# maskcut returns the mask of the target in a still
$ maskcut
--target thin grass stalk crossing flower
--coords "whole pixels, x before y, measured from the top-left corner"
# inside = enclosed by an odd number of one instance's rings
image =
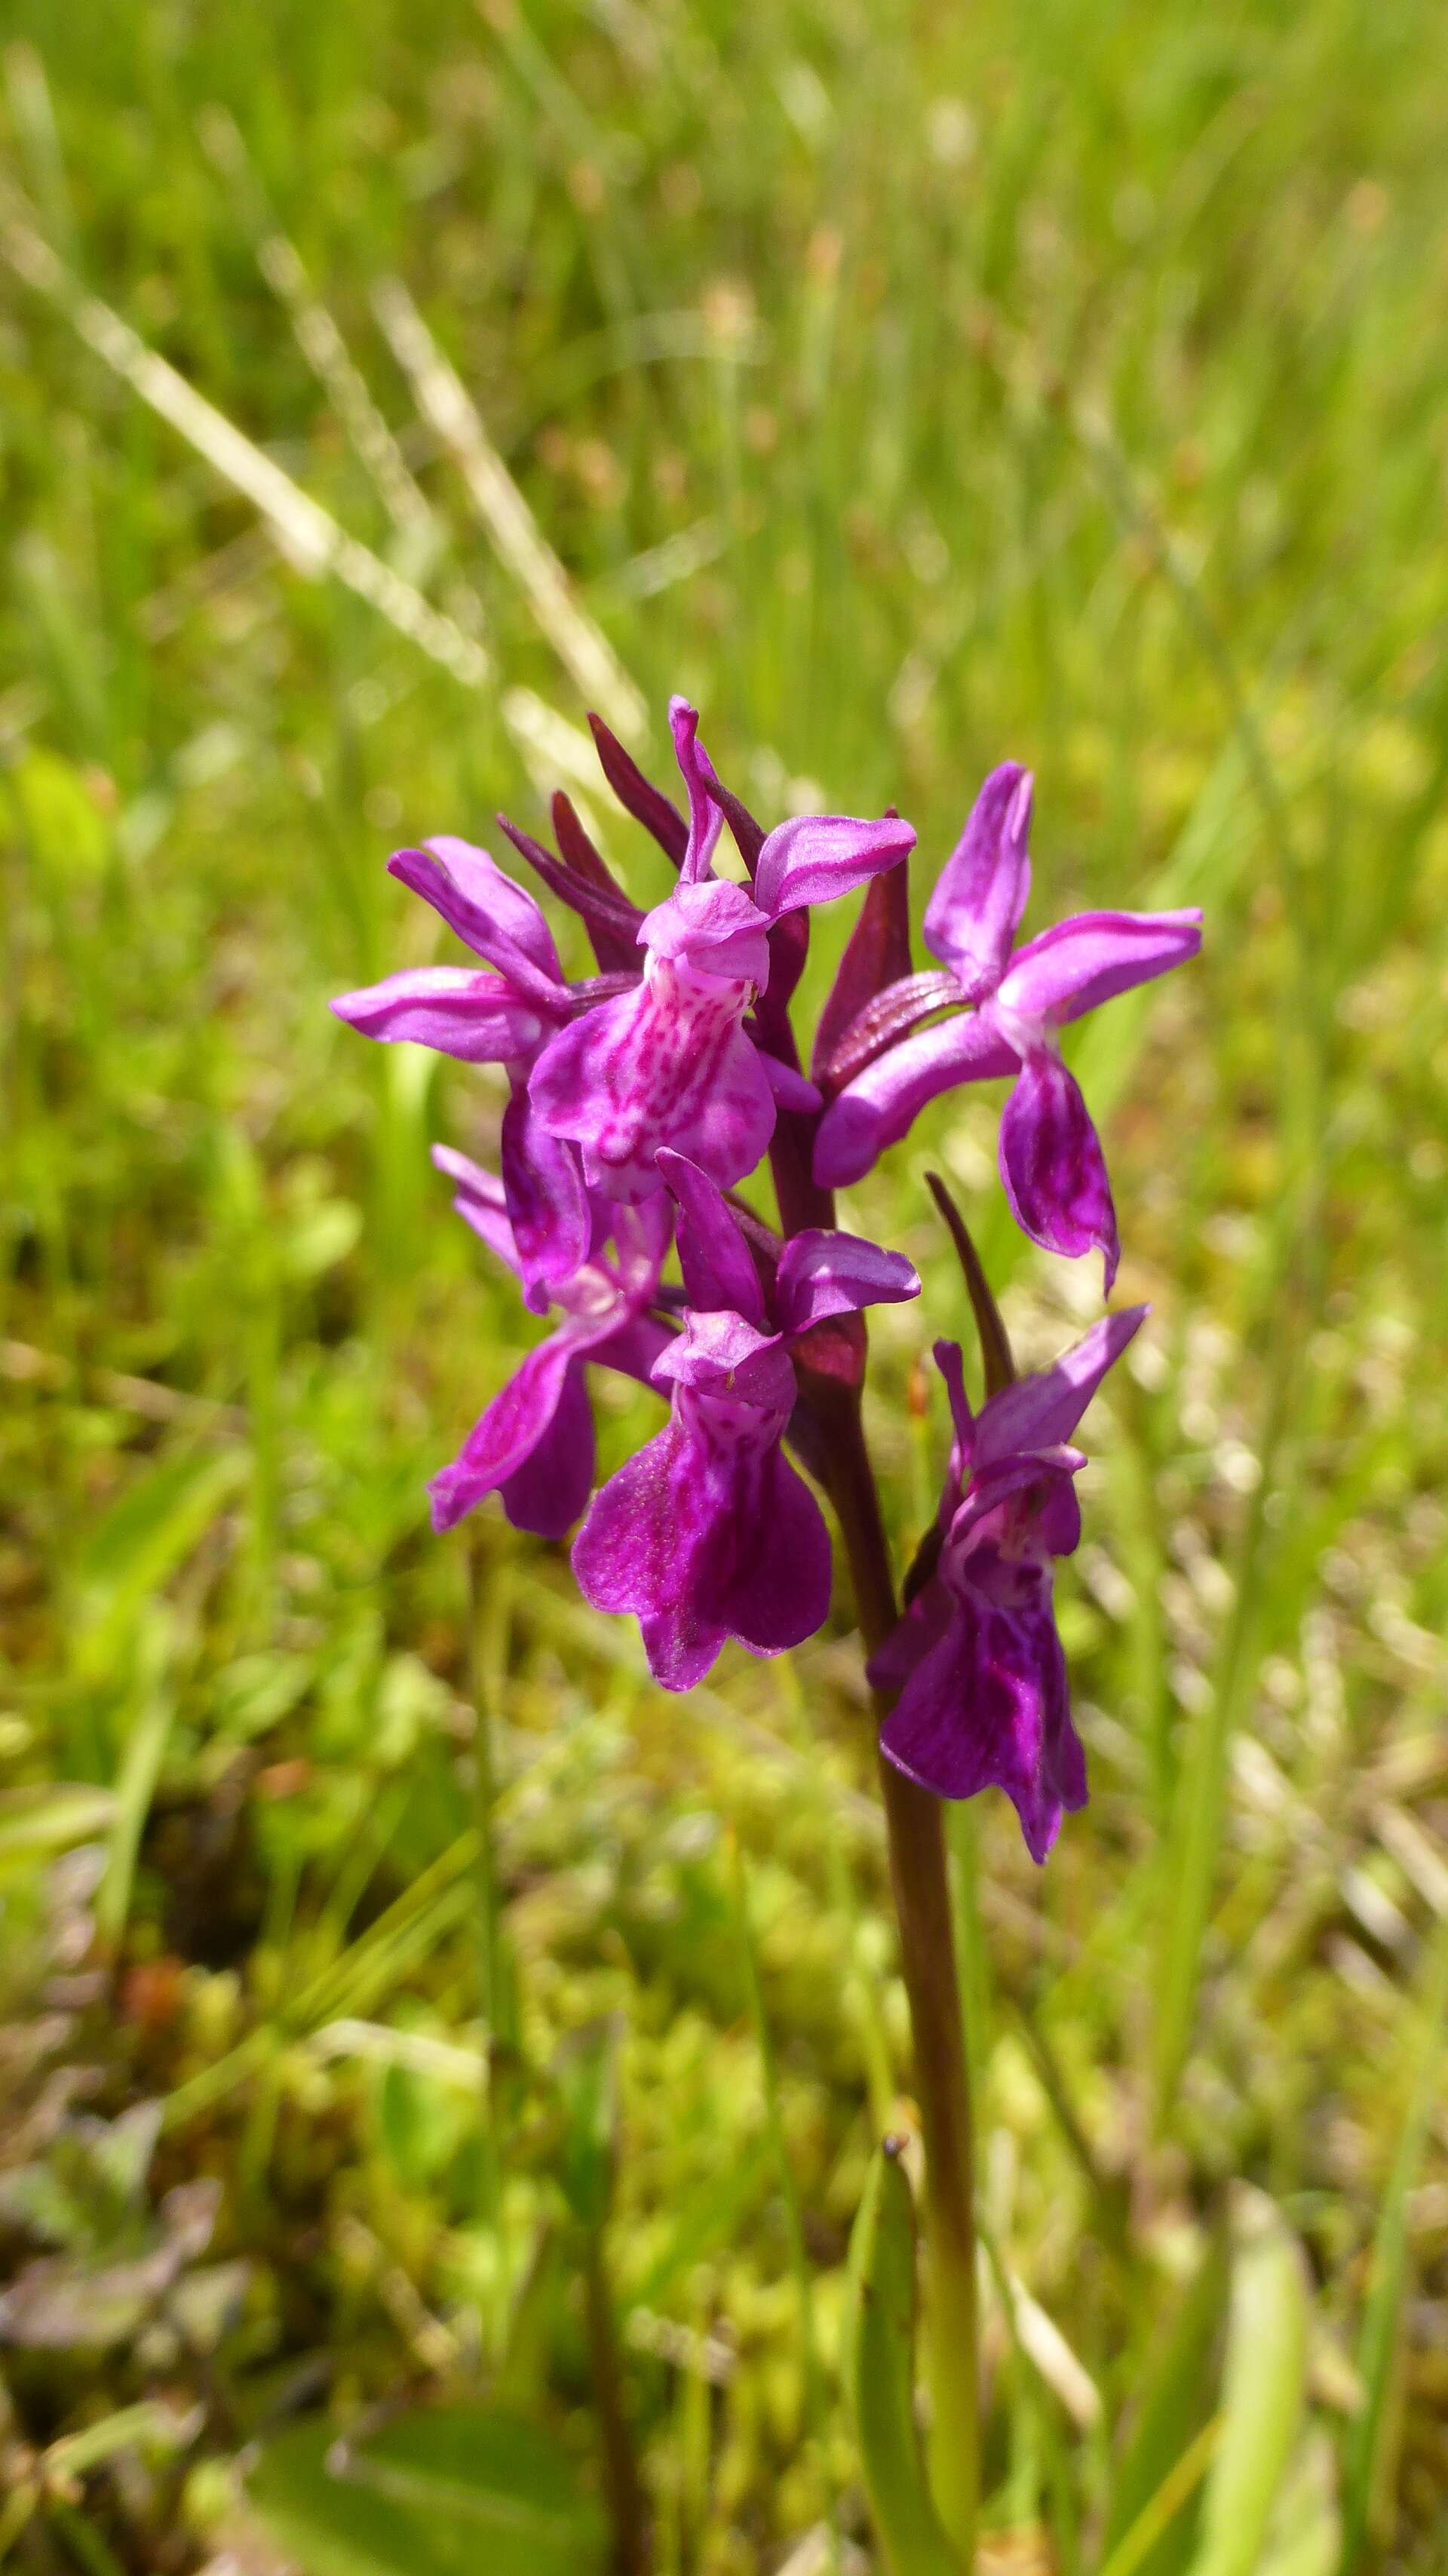
[[[830,1616],[833,1548],[822,1495],[842,1537],[878,1725],[879,1769],[924,2153],[924,2317],[930,2414],[928,2528],[971,2568],[982,2486],[973,2117],[943,1825],[945,1803],[1003,1787],[1038,1864],[1088,1792],[1052,1600],[1053,1568],[1080,1540],[1075,1433],[1093,1396],[1144,1320],[1143,1306],[1107,1314],[1049,1368],[1021,1377],[965,1222],[935,1175],[929,1184],[955,1250],[981,1356],[985,1398],[972,1407],[959,1342],[935,1340],[953,1433],[937,1509],[899,1593],[861,1411],[869,1306],[918,1299],[921,1279],[901,1253],[838,1227],[833,1187],[861,1177],[929,1099],[958,1081],[1013,1075],[1000,1135],[1007,1203],[1028,1236],[1068,1258],[1099,1248],[1109,1290],[1120,1250],[1101,1146],[1058,1044],[1065,1023],[1196,952],[1198,914],[1089,913],[1014,947],[1029,885],[1030,778],[1012,763],[993,771],[926,906],[925,936],[941,967],[918,973],[911,962],[907,869],[916,834],[900,817],[805,816],[765,829],[718,776],[686,700],[668,711],[682,802],[650,782],[601,718],[591,719],[607,784],[678,872],[674,890],[645,912],[611,874],[566,795],[552,798],[555,849],[503,819],[512,846],[587,932],[598,972],[569,977],[543,909],[486,851],[445,835],[395,855],[389,867],[473,953],[474,964],[414,967],[333,1005],[361,1033],[499,1067],[508,1085],[496,1174],[449,1145],[433,1149],[465,1222],[519,1278],[526,1311],[554,1319],[431,1485],[435,1526],[446,1530],[495,1491],[516,1527],[571,1544],[578,1586],[597,1611],[636,1616],[654,1680],[675,1692],[700,1682],[730,1639],[765,1657],[805,1642]],[[596,1492],[588,1382],[604,1366],[653,1389],[668,1418]],[[802,1052],[792,1015],[815,906],[859,890],[862,905],[811,1044]],[[866,2462],[902,2458],[896,2382],[892,2427],[860,2426]],[[778,1228],[735,1194],[768,1159]],[[744,883],[714,865],[726,827],[744,864]],[[885,2544],[899,2517],[883,2495],[874,2500]],[[620,2544],[638,2549],[635,2497]]]

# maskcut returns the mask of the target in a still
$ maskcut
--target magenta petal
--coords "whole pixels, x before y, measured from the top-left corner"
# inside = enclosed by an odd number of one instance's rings
[[[508,1214],[502,1181],[456,1150],[436,1143],[430,1151],[435,1166],[455,1183],[454,1209],[490,1249],[514,1271],[522,1270]]]
[[[655,1365],[655,1383],[673,1383],[788,1418],[796,1397],[795,1373],[778,1334],[762,1332],[733,1312],[688,1313],[681,1330],[668,1344]]]
[[[871,882],[818,1020],[811,1058],[812,1071],[821,1079],[839,1042],[862,1011],[891,984],[910,977],[909,867],[906,862]]]
[[[928,1101],[963,1082],[1001,1077],[1018,1069],[1020,1056],[1002,1033],[989,1009],[951,1019],[907,1038],[870,1064],[826,1109],[816,1140],[813,1176],[822,1187],[843,1186],[862,1177],[887,1147],[901,1139]]]
[[[484,1497],[517,1475],[544,1439],[563,1403],[570,1369],[576,1364],[577,1344],[573,1335],[559,1332],[530,1352],[477,1422],[456,1459],[430,1481],[433,1527],[441,1533],[454,1525]],[[562,1472],[558,1510],[577,1494],[578,1472],[560,1458],[553,1462]],[[587,1469],[582,1480],[584,1497],[591,1477],[591,1425]],[[565,1530],[581,1507],[580,1500],[560,1523]]]
[[[652,1317],[644,1315],[622,1325],[589,1348],[588,1357],[592,1364],[605,1366],[650,1386],[653,1382],[655,1368],[673,1338],[670,1329]]]
[[[396,851],[388,861],[388,871],[431,905],[463,941],[505,974],[521,991],[548,1006],[562,980],[556,949],[544,915],[531,896],[500,870],[485,851],[450,836],[438,836],[422,848]]]
[[[699,883],[684,881],[640,922],[637,941],[657,957],[684,961],[701,971],[763,988],[769,977],[768,919],[742,886],[726,881],[709,880]]]
[[[1157,977],[1194,956],[1201,946],[1201,911],[1191,908],[1153,914],[1102,912],[1079,915],[1044,932],[1017,951],[999,986],[1000,1005],[1023,1020],[1041,1027],[1063,1025],[1119,993]]]
[[[594,1458],[593,1422],[583,1362],[576,1358],[566,1373],[556,1413],[528,1457],[499,1487],[506,1516],[512,1526],[547,1540],[560,1541],[586,1510],[592,1485]]]
[[[754,1048],[739,1026],[742,995],[737,988],[704,983],[660,960],[648,984],[599,1007],[558,1034],[543,1051],[531,1077],[531,1092],[547,1128],[584,1146],[587,1175],[610,1196],[627,1201],[646,1198],[661,1185],[654,1158],[664,1144],[686,1153],[723,1186],[732,1185],[754,1169],[768,1145],[775,1123],[774,1101]]]
[[[386,1042],[411,1041],[468,1062],[516,1063],[526,1061],[546,1036],[550,1023],[498,975],[466,968],[430,967],[404,971],[332,1000],[331,1007],[337,1016],[370,1037]]]
[[[725,1310],[757,1327],[765,1323],[765,1303],[760,1278],[744,1238],[717,1184],[685,1155],[664,1147],[657,1157],[657,1169],[678,1206],[677,1242],[686,1295],[693,1309]]]
[[[981,1469],[1012,1454],[1053,1449],[1070,1439],[1102,1381],[1137,1332],[1150,1309],[1143,1304],[1104,1317],[1049,1369],[1015,1381],[988,1399],[975,1424],[974,1453]]]
[[[923,917],[925,944],[956,974],[964,1000],[984,1002],[999,986],[1029,891],[1030,871],[1027,849],[1032,797],[1031,775],[1016,763],[1004,763],[987,776],[959,840],[940,875]]]
[[[1110,1294],[1120,1255],[1114,1208],[1101,1147],[1078,1085],[1059,1057],[1046,1047],[1031,1047],[1003,1111],[1000,1125],[998,1158],[1003,1184],[1016,1221],[1030,1238],[1047,1249],[1075,1259],[1098,1247],[1104,1259],[1104,1293]]]
[[[591,1219],[576,1148],[552,1135],[542,1122],[525,1089],[516,1088],[502,1119],[501,1174],[528,1307],[541,1313],[549,1302],[550,1291],[570,1279],[587,1259],[590,1247]]]
[[[822,1094],[814,1083],[809,1080],[795,1067],[790,1066],[761,1046],[757,1051],[761,1065],[777,1105],[786,1110],[808,1114],[821,1110],[823,1103]]]
[[[747,1498],[752,1517],[733,1536],[734,1560],[729,1579],[716,1595],[721,1619],[735,1637],[757,1654],[767,1656],[790,1649],[815,1633],[829,1616],[832,1564],[829,1533],[817,1499],[777,1446],[764,1462],[756,1491]]]
[[[685,883],[704,879],[722,828],[723,816],[708,794],[708,781],[714,777],[713,766],[698,739],[698,711],[679,695],[670,700],[669,721],[679,768],[688,793],[689,817],[688,839],[680,873]]]
[[[947,1631],[914,1670],[881,1732],[881,1749],[897,1768],[941,1797],[964,1800],[990,1785],[1002,1786],[1017,1808],[1027,1846],[1037,1863],[1044,1861],[1056,1837],[1063,1811],[1086,1803],[1084,1760],[1071,1722],[1065,1668],[1047,1601],[1042,1607],[1016,1612],[961,1602]]]
[[[598,1609],[638,1614],[651,1669],[663,1686],[682,1690],[703,1677],[729,1634],[761,1654],[773,1654],[811,1635],[829,1613],[830,1543],[818,1504],[778,1451],[778,1431],[746,1405],[720,1404],[681,1391],[669,1426],[612,1477],[596,1497],[573,1548],[573,1569],[586,1598]]]
[[[779,825],[765,840],[755,874],[755,900],[771,918],[808,904],[832,900],[901,862],[916,843],[914,828],[898,816],[867,820],[835,816],[801,816]]]
[[[915,1268],[904,1257],[851,1234],[826,1229],[808,1229],[789,1239],[781,1256],[776,1279],[775,1310],[785,1333],[800,1333],[829,1318],[875,1304],[901,1302],[919,1294],[921,1283]]]

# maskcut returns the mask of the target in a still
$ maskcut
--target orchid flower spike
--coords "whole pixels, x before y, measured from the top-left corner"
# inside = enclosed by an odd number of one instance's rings
[[[1155,913],[1093,912],[1072,917],[1017,948],[1013,944],[1029,891],[1030,773],[1008,762],[989,775],[924,912],[924,938],[945,972],[905,977],[872,1000],[816,1073],[837,1068],[836,1091],[818,1130],[814,1168],[820,1186],[835,1187],[858,1180],[906,1131],[929,1100],[960,1083],[1014,1075],[1000,1125],[998,1162],[1015,1220],[1033,1241],[1072,1258],[1099,1248],[1109,1295],[1120,1257],[1117,1224],[1102,1149],[1078,1085],[1060,1057],[1057,1030],[1110,998],[1169,970],[1198,952],[1201,914],[1194,908]],[[969,1013],[921,1027],[925,1017],[964,1006]]]
[[[992,1783],[1005,1789],[1016,1807],[1028,1849],[1042,1863],[1056,1838],[1063,1811],[1082,1808],[1088,1798],[1084,1756],[1071,1716],[1067,1675],[1052,1608],[1052,1560],[1073,1553],[1081,1532],[1073,1479],[1085,1460],[1070,1438],[1105,1375],[1137,1332],[1148,1310],[1140,1306],[1104,1318],[1050,1369],[1003,1386],[973,1415],[965,1394],[959,1345],[938,1341],[934,1352],[949,1392],[955,1435],[940,1511],[942,1542],[934,1572],[867,1669],[876,1689],[899,1694],[881,1732],[881,1749],[898,1770],[945,1799],[966,1799]]]
[[[600,1610],[638,1615],[651,1672],[667,1688],[682,1691],[703,1678],[730,1636],[766,1657],[803,1642],[829,1615],[831,1546],[819,1503],[782,1451],[798,1392],[790,1348],[820,1323],[869,1305],[914,1297],[921,1283],[908,1261],[860,1238],[825,1230],[806,1230],[786,1242],[768,1283],[718,1186],[699,1165],[667,1147],[659,1152],[660,1176],[677,1206],[678,1243],[686,1300],[682,1330],[654,1362],[653,1381],[670,1395],[670,1421],[600,1490],[573,1548],[573,1568],[585,1597]]]

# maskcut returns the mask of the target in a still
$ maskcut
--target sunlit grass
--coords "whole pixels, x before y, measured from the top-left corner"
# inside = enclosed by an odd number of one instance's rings
[[[446,1208],[427,1142],[488,1143],[500,1101],[485,1076],[361,1045],[327,1015],[328,994],[443,950],[382,872],[399,838],[453,828],[487,839],[500,804],[534,829],[582,711],[545,597],[502,557],[427,423],[374,299],[399,276],[475,402],[491,445],[654,715],[672,686],[695,696],[719,766],[768,814],[896,803],[918,824],[923,885],[1001,756],[1037,770],[1035,923],[1083,903],[1202,902],[1208,946],[1171,987],[1117,1003],[1081,1034],[1078,1069],[1105,1116],[1127,1255],[1121,1293],[1156,1311],[1126,1381],[1101,1406],[1065,1608],[1095,1800],[1039,1879],[988,1803],[961,1848],[989,2143],[985,2223],[1004,2270],[1060,2328],[1097,2415],[996,2302],[989,2339],[991,2519],[1096,2565],[1117,2433],[1234,2177],[1272,2196],[1312,2277],[1310,2415],[1362,2566],[1434,2576],[1444,2549],[1448,2185],[1442,2103],[1421,2093],[1446,1904],[1444,465],[1439,24],[1428,8],[258,10],[15,1],[0,216],[39,234],[67,281],[69,307],[0,265],[0,472],[14,542],[0,611],[6,1251],[1,1753],[15,1787],[97,1782],[116,1798],[26,1819],[24,1851],[101,1831],[113,1983],[66,1993],[33,1859],[4,1862],[18,2103],[67,2066],[105,2115],[165,2104],[152,2188],[214,2173],[223,2185],[215,2253],[251,2266],[184,2491],[166,2463],[88,2473],[78,2507],[135,2564],[225,2499],[213,2461],[324,2396],[339,2416],[490,2377],[592,2455],[580,2317],[551,2232],[550,2146],[522,2118],[479,2149],[468,2065],[481,2059],[471,1544],[493,1739],[501,1932],[495,2017],[540,2065],[565,2033],[617,2012],[626,2149],[614,2260],[662,2567],[752,2570],[827,2523],[864,2545],[850,2435],[836,2393],[843,2245],[905,2062],[867,1720],[843,1593],[832,1631],[781,1667],[737,1660],[682,1705],[648,1682],[633,1634],[580,1609],[564,1567],[490,1514],[469,1543],[428,1535],[426,1479],[514,1358],[520,1319]],[[882,1319],[871,1400],[901,1544],[929,1506],[942,1437],[907,1402],[914,1363],[959,1294],[922,1185],[942,1157],[969,1206],[1013,1330],[1033,1360],[1069,1339],[1088,1291],[1026,1252],[993,1183],[994,1099],[943,1104],[854,1206],[921,1264],[926,1310]],[[470,646],[497,681],[479,686],[330,575],[305,578],[248,499],[108,365],[70,317],[94,296]],[[7,2359],[19,2431],[40,2444],[150,2396],[175,2366],[143,2349]],[[387,425],[398,473],[295,334],[254,241],[279,228]],[[653,854],[595,793],[589,815],[641,894],[661,892]],[[217,163],[215,107],[243,136],[262,213]]]

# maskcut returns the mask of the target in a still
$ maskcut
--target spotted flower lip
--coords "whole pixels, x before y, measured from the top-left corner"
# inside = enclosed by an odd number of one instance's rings
[[[584,1253],[571,1277],[557,1284],[554,1299],[563,1319],[556,1330],[530,1352],[475,1424],[456,1459],[433,1478],[429,1488],[434,1529],[447,1530],[496,1490],[513,1525],[547,1539],[564,1538],[587,1506],[593,1478],[594,1439],[584,1363],[606,1366],[647,1383],[671,1336],[657,1308],[660,1272],[669,1244],[671,1203],[665,1198],[642,1210],[591,1207]],[[433,1162],[456,1183],[455,1209],[500,1259],[524,1276],[524,1260],[503,1182],[452,1148],[434,1147]]]
[[[763,839],[754,863],[752,890],[712,874],[723,818],[716,775],[698,736],[698,712],[676,697],[669,716],[690,814],[676,889],[641,922],[637,936],[645,954],[643,982],[551,1036],[534,1065],[529,1090],[545,1128],[580,1147],[589,1183],[624,1201],[646,1198],[661,1186],[656,1160],[661,1147],[683,1151],[725,1187],[747,1177],[769,1148],[779,1106],[817,1111],[822,1095],[796,1068],[762,1047],[744,1023],[754,1000],[768,988],[772,961],[768,936],[790,912],[844,893],[899,863],[914,843],[913,828],[894,816],[871,822],[836,816],[792,818]]]
[[[1120,1259],[1116,1220],[1102,1149],[1077,1083],[1060,1058],[1056,1032],[1103,1002],[1184,962],[1200,949],[1201,913],[1194,908],[1153,913],[1093,912],[1071,918],[1018,947],[1013,945],[1029,891],[1030,773],[1008,762],[989,775],[925,910],[923,936],[951,980],[911,976],[869,998],[873,1027],[883,1033],[872,1057],[862,1014],[838,1039],[832,1057],[850,1072],[821,1120],[815,1147],[814,1178],[825,1188],[860,1179],[932,1098],[962,1082],[1015,1076],[1000,1128],[1000,1174],[1016,1221],[1031,1239],[1070,1258],[1100,1249],[1108,1294]],[[919,1024],[928,1014],[968,1004],[971,1015]]]
[[[818,1502],[782,1451],[798,1391],[789,1345],[827,1316],[917,1294],[920,1281],[909,1262],[859,1238],[817,1230],[792,1237],[767,1280],[720,1190],[704,1170],[677,1151],[661,1150],[661,1176],[677,1210],[677,1240],[686,1298],[681,1330],[654,1362],[653,1381],[670,1394],[670,1421],[600,1490],[573,1547],[573,1568],[585,1597],[599,1609],[638,1615],[651,1671],[664,1687],[681,1691],[704,1677],[730,1636],[766,1657],[803,1642],[829,1614],[831,1545]]]
[[[1072,1479],[1086,1461],[1070,1440],[1097,1388],[1138,1330],[1148,1310],[1140,1306],[1106,1316],[1051,1368],[998,1390],[974,1416],[965,1394],[959,1345],[938,1341],[934,1352],[949,1392],[955,1435],[940,1511],[942,1542],[936,1570],[867,1669],[875,1688],[899,1694],[881,1729],[881,1751],[904,1774],[945,1799],[965,1799],[994,1784],[1011,1796],[1033,1859],[1045,1861],[1064,1814],[1087,1803],[1085,1758],[1072,1721],[1066,1670],[1052,1608],[1052,1561],[1078,1546],[1081,1522]]]

